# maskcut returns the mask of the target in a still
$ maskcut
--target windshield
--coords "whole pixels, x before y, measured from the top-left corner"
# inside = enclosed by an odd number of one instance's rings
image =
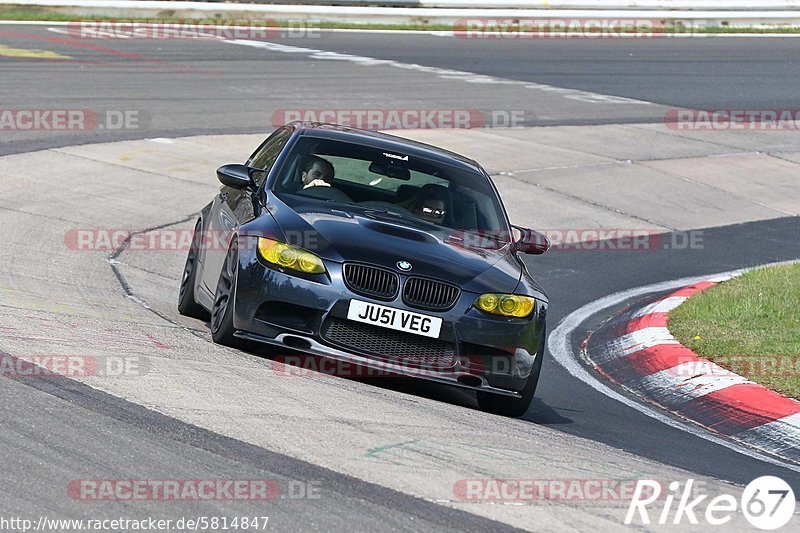
[[[274,182],[272,190],[280,197],[284,195],[295,195],[352,206],[356,209],[365,208],[418,224],[432,225],[444,228],[497,235],[504,235],[507,231],[506,220],[495,192],[488,179],[480,173],[457,167],[386,150],[340,141],[303,137],[298,141]]]

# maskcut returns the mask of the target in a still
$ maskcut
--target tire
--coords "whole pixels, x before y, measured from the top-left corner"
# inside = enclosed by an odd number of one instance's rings
[[[546,330],[543,329],[533,369],[521,392],[521,398],[513,397],[478,391],[477,394],[477,401],[481,410],[504,416],[513,417],[520,417],[526,414],[534,397],[541,371],[544,352],[546,334]]]
[[[197,271],[197,264],[198,252],[201,242],[202,221],[199,218],[194,231],[192,243],[188,253],[180,285],[178,301],[178,311],[182,315],[203,320],[208,320],[209,314],[195,299],[195,290]]]
[[[238,250],[237,239],[234,237],[229,248],[217,285],[211,315],[210,324],[213,342],[231,347],[238,348],[242,346],[242,341],[234,336],[233,320],[238,266]]]

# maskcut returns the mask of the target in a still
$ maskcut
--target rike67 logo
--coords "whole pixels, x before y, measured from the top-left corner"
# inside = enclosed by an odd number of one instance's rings
[[[751,526],[763,530],[775,530],[786,525],[793,516],[796,504],[794,492],[787,482],[777,477],[771,476],[762,476],[750,482],[745,488],[739,501],[733,495],[721,494],[707,501],[708,494],[696,495],[693,491],[694,479],[689,479],[682,488],[680,482],[674,481],[669,484],[667,493],[662,496],[661,483],[651,480],[639,480],[636,487],[624,521],[627,526],[637,522],[646,525],[653,523],[661,525],[672,524],[700,524],[698,518],[704,519],[707,524],[715,526],[724,525],[731,521],[734,514],[741,512]],[[656,502],[656,510],[648,507]],[[656,511],[655,516],[651,517],[650,511]]]

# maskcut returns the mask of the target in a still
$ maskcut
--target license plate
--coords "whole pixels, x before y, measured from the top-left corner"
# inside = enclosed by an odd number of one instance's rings
[[[347,316],[348,319],[391,329],[434,338],[439,337],[442,322],[441,318],[426,315],[357,300],[351,300]]]

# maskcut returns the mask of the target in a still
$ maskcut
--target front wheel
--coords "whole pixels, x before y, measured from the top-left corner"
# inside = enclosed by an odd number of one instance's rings
[[[513,397],[478,391],[477,394],[477,401],[481,410],[504,416],[515,417],[521,417],[527,412],[534,397],[541,371],[544,352],[546,333],[544,328],[540,338],[540,343],[532,370],[521,392],[521,397]]]
[[[210,323],[213,342],[231,347],[239,347],[241,342],[238,338],[234,337],[235,330],[233,324],[234,304],[236,288],[236,273],[238,269],[238,249],[236,237],[234,238],[229,248],[217,285],[212,310]]]
[[[198,220],[194,232],[193,238],[190,249],[188,253],[183,273],[179,290],[178,305],[178,310],[180,314],[194,318],[204,320],[208,319],[208,312],[200,305],[195,301],[195,290],[198,265],[198,253],[201,243],[202,221]]]

